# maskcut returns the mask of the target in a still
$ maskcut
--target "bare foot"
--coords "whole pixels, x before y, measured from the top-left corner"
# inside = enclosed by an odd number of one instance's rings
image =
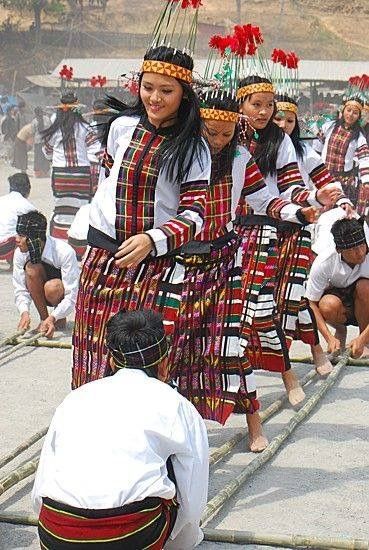
[[[301,403],[305,398],[305,394],[294,372],[290,369],[282,374],[282,378],[287,391],[288,399],[291,405],[295,406]]]
[[[332,372],[333,366],[325,352],[323,350],[320,344],[315,346],[311,346],[311,349],[313,357],[315,368],[317,373],[321,376],[326,376]]]
[[[258,412],[256,412],[252,414],[246,414],[246,418],[248,427],[249,437],[249,448],[251,452],[258,453],[264,451],[268,444],[268,439],[264,436],[261,423],[260,417]]]

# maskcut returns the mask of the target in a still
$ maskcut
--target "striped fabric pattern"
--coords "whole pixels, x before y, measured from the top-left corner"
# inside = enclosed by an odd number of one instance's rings
[[[0,241],[0,260],[2,260],[10,262],[12,261],[16,245],[15,237],[10,237],[4,241]]]
[[[311,235],[309,229],[296,229],[293,233],[289,232],[278,231],[278,247],[280,251],[278,262],[278,274],[275,295],[278,312],[289,348],[293,340],[300,340],[307,344],[314,345],[319,342],[315,318],[309,306],[308,301],[304,298],[306,282],[312,261],[311,242]]]
[[[326,164],[322,163],[316,167],[311,171],[310,170],[309,175],[314,184],[317,189],[321,189],[326,185],[335,181],[328,170]]]
[[[301,177],[301,175],[299,171],[297,162],[292,162],[287,164],[282,167],[277,169],[277,183],[280,194],[286,191],[290,188],[294,186],[299,186],[298,192],[302,192],[303,183]]]
[[[256,162],[251,157],[247,164],[245,173],[245,177],[244,196],[246,197],[261,190],[265,187],[265,183],[258,168]]]
[[[279,252],[278,248],[277,229],[271,226],[262,226],[238,227],[237,229],[242,238],[242,251],[243,255],[242,266],[243,303],[241,324],[242,334],[248,344],[246,352],[252,368],[278,372],[284,372],[290,368],[287,344],[277,313],[274,291],[277,278]]]
[[[94,518],[92,511],[84,511],[45,499],[40,512],[38,528],[41,546],[44,549],[66,550],[76,548],[105,548],[113,550],[129,550],[143,548],[150,550],[161,550],[169,536],[173,526],[178,504],[175,499],[167,500],[156,498],[149,498],[135,506],[137,511],[122,513],[117,510],[106,511],[106,517],[97,510]]]
[[[181,297],[184,268],[176,263],[174,257],[150,258],[131,268],[118,268],[111,253],[102,249],[90,248],[83,264],[76,306],[76,314],[73,338],[73,356],[72,387],[76,388],[90,381],[105,377],[111,373],[110,364],[110,355],[105,344],[106,325],[108,320],[121,309],[134,310],[141,308],[153,309],[163,315],[166,333],[171,334],[178,316]]]
[[[289,201],[279,198],[274,198],[269,204],[267,210],[267,215],[272,218],[277,219],[281,219],[281,210],[286,206],[290,204]]]
[[[207,241],[212,241],[226,234],[227,230],[226,226],[231,220],[231,209],[232,187],[232,175],[225,176],[221,181],[213,183],[209,186],[208,193],[206,198],[204,214],[204,223],[201,232],[196,236],[196,240]]]
[[[325,163],[329,171],[334,174],[338,172],[343,172],[345,169],[345,159],[349,145],[351,137],[351,131],[340,125],[338,127],[334,128],[329,139],[327,149],[327,153]]]
[[[174,334],[169,360],[172,370],[171,375],[177,382],[180,393],[193,403],[203,418],[212,420],[224,424],[237,403],[242,404],[243,409],[250,413],[259,409],[259,403],[256,397],[256,387],[254,374],[240,343],[240,323],[243,291],[241,281],[241,255],[239,251],[239,238],[233,235],[220,249],[213,248],[209,254],[183,256],[178,260],[183,263],[185,270],[179,317]]]

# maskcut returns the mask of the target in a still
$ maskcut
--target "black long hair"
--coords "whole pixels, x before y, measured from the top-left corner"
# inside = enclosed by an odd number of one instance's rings
[[[64,150],[68,148],[69,143],[74,139],[74,129],[76,124],[84,124],[88,127],[88,123],[77,109],[70,108],[65,111],[61,108],[58,108],[54,122],[45,130],[41,134],[44,141],[48,140],[59,130],[61,131]],[[76,103],[76,108],[78,104],[78,100],[74,93],[69,92],[63,95],[61,99],[61,104],[71,104]]]
[[[226,147],[224,147],[220,153],[212,156],[211,183],[215,183],[222,180],[225,175],[231,174],[233,162],[236,152],[239,136],[239,129],[237,124],[236,126],[234,135]],[[201,102],[207,108],[213,108],[218,110],[229,111],[238,113],[239,109],[237,100],[231,95],[219,90],[206,94],[200,92],[199,94]]]
[[[178,123],[173,125],[170,139],[163,140],[158,150],[160,165],[165,165],[168,178],[178,184],[182,183],[186,179],[195,158],[201,163],[201,152],[205,151],[205,146],[201,134],[200,105],[199,100],[192,87],[186,82],[178,80],[183,88],[183,97],[178,112]],[[190,56],[182,52],[166,46],[160,46],[148,50],[143,60],[157,60],[171,63],[193,71],[193,61]],[[112,121],[121,116],[133,116],[146,117],[146,110],[139,94],[136,102],[131,106],[112,96],[107,96],[106,106],[117,111],[117,115],[113,116],[107,124],[105,129],[103,142],[105,145]],[[141,73],[139,79],[139,88],[141,84],[143,73]]]
[[[300,159],[303,159],[305,148],[304,144],[301,138],[301,132],[298,119],[297,114],[295,114],[295,126],[292,132],[289,137],[290,137],[295,149],[297,157]],[[277,103],[280,102],[285,102],[290,103],[298,107],[297,101],[285,94],[277,94],[275,99]]]
[[[364,104],[360,98],[354,97],[346,100],[344,103],[341,117],[337,114],[336,120],[334,123],[334,129],[344,126],[344,121],[343,112],[346,107],[346,103],[351,100],[358,102],[363,108]],[[350,138],[350,142],[358,139],[359,135],[362,134],[365,136],[360,124],[361,114],[359,118],[350,128],[351,134]]]
[[[276,104],[273,113],[267,125],[264,129],[256,131],[259,135],[257,142],[258,144],[253,155],[261,173],[265,177],[268,175],[275,175],[277,171],[277,160],[279,148],[285,136],[284,131],[275,124],[273,120],[276,113]],[[251,84],[264,83],[272,84],[269,79],[255,75],[251,75],[239,81],[239,89]],[[245,101],[248,96],[245,96],[240,99],[241,104]]]

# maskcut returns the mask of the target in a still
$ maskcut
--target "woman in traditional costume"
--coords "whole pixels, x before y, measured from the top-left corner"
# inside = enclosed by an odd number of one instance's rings
[[[233,230],[233,222],[238,204],[247,201],[256,209],[277,219],[287,219],[298,222],[297,213],[304,214],[300,207],[269,193],[258,168],[247,149],[238,144],[238,103],[236,97],[237,82],[234,58],[228,49],[226,37],[213,37],[211,44],[222,56],[220,61],[209,56],[208,69],[204,77],[205,84],[200,91],[202,107],[200,111],[204,126],[204,135],[209,143],[212,159],[211,179],[206,203],[203,227],[197,238],[182,249],[180,259],[185,267],[185,272],[179,319],[175,330],[170,361],[173,378],[177,381],[179,391],[193,403],[203,417],[224,424],[238,402],[246,412],[249,435],[249,445],[252,452],[260,452],[266,447],[267,441],[262,432],[254,375],[247,357],[244,353],[247,342],[241,340],[240,327],[243,292],[241,281],[241,261],[240,238]]]
[[[56,116],[50,127],[42,133],[44,154],[52,163],[52,189],[55,200],[54,212],[50,224],[50,236],[68,240],[67,232],[73,221],[75,215],[81,206],[90,203],[92,196],[92,186],[90,168],[91,161],[97,161],[95,156],[99,151],[99,144],[96,134],[81,114],[79,110],[80,106],[77,98],[71,91],[62,96],[60,104],[57,109]]]
[[[243,330],[249,340],[248,353],[252,365],[267,370],[281,373],[291,404],[295,405],[301,402],[305,396],[296,376],[291,369],[288,352],[292,339],[289,332],[296,330],[297,322],[304,341],[313,345],[318,343],[316,330],[313,320],[307,309],[305,317],[299,310],[300,301],[303,294],[303,281],[299,276],[299,265],[310,246],[305,241],[305,233],[298,224],[287,222],[281,223],[249,209],[248,213],[239,217],[237,221],[238,230],[242,236],[244,249],[243,274],[246,293],[245,316]],[[303,182],[298,168],[295,150],[290,139],[273,121],[276,109],[274,100],[275,94],[274,86],[269,78],[252,75],[241,80],[238,91],[241,113],[245,115],[248,122],[241,130],[241,139],[253,155],[270,192],[277,194],[282,199],[286,199],[305,207],[321,207],[323,203],[331,204],[331,193],[321,190],[317,192],[308,190]],[[289,285],[293,271],[298,275],[294,290]],[[286,288],[293,290],[286,295]]]
[[[167,333],[171,333],[178,315],[184,269],[175,259],[176,251],[196,236],[201,230],[211,167],[210,153],[201,135],[201,125],[198,99],[191,86],[193,63],[191,56],[183,51],[193,50],[196,28],[198,5],[183,8],[175,0],[168,1],[154,33],[153,43],[145,55],[139,79],[139,96],[135,105],[131,108],[116,100],[111,100],[108,105],[120,111],[109,127],[104,162],[98,189],[91,205],[88,241],[90,247],[82,268],[73,341],[74,347],[73,388],[110,374],[109,354],[105,344],[105,326],[110,317],[122,309],[129,310],[148,308],[160,311],[163,315]],[[170,24],[180,22],[187,8],[194,14],[186,19],[192,23],[190,33],[176,37],[183,42],[180,49],[162,45]]]
[[[285,94],[280,94],[276,96],[277,104],[277,112],[274,118],[275,123],[289,135],[295,148],[299,170],[303,178],[305,185],[312,191],[328,187],[337,190],[337,198],[334,206],[341,206],[349,216],[353,214],[351,201],[344,196],[341,185],[334,180],[318,153],[305,141],[301,139],[299,123],[297,116],[298,112],[298,106],[296,101],[292,98]],[[332,371],[332,365],[324,352],[320,344],[316,344],[311,346],[314,363],[319,374],[325,375]],[[303,274],[306,281],[312,262],[313,258],[310,250],[310,254],[304,258],[305,262],[300,261],[300,274]],[[306,298],[302,297],[299,308],[300,316],[306,307]],[[294,339],[298,339],[299,334],[294,331],[287,331],[287,334]],[[303,230],[306,231],[306,242],[311,240],[310,228],[308,227]],[[328,347],[329,354],[332,350]]]
[[[368,215],[369,187],[369,149],[367,141],[360,124],[364,103],[364,99],[357,85],[356,76],[349,80],[350,86],[343,103],[342,112],[334,122],[328,122],[323,125],[319,135],[321,142],[319,151],[331,175],[339,181],[345,194],[352,202],[359,215]]]

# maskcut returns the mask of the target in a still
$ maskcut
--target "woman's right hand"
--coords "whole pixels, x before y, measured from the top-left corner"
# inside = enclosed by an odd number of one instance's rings
[[[320,213],[320,210],[315,207],[311,206],[307,207],[301,208],[301,212],[308,223],[315,223],[319,217]]]

